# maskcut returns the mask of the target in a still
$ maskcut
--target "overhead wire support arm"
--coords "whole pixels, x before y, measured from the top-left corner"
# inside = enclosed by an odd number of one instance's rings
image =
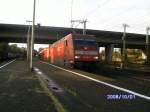
[[[86,27],[87,19],[79,20],[74,20],[72,19],[73,17],[73,6],[74,0],[71,0],[71,21],[70,20],[71,24],[71,26],[73,33],[74,31],[74,23],[78,23],[79,24],[75,26],[77,27],[80,23],[83,24],[83,33],[85,36],[86,32]]]
[[[75,26],[77,27],[80,23],[83,24],[83,35],[87,34],[86,33],[86,27],[87,19],[83,20],[71,20],[72,26],[74,23],[78,23],[79,24]],[[73,26],[72,27],[73,29]]]

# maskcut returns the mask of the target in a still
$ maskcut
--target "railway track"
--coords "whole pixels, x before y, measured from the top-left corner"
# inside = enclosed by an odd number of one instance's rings
[[[43,73],[53,80],[63,88],[68,94],[66,97],[68,97],[69,94],[69,98],[74,99],[70,101],[73,102],[80,102],[78,106],[78,103],[73,103],[73,105],[69,106],[68,107],[73,111],[84,111],[81,109],[86,109],[86,111],[102,111],[103,108],[105,108],[105,112],[107,107],[114,108],[114,112],[119,110],[117,109],[122,109],[118,111],[125,109],[129,112],[135,110],[135,106],[137,110],[141,109],[136,107],[141,107],[141,105],[145,106],[145,108],[150,107],[148,106],[147,107],[144,105],[148,105],[149,100],[150,92],[149,94],[150,88],[145,86],[144,84],[142,85],[137,84],[138,81],[125,76],[119,77],[119,74],[115,76],[113,71],[113,75],[112,76],[112,71],[109,71],[109,74],[105,72],[90,73],[91,71],[89,72],[84,70],[74,69],[67,69],[48,63],[40,61],[41,62],[36,62],[34,63],[37,68],[39,68],[39,70],[43,71]],[[108,95],[135,95],[134,100],[112,100],[108,101],[107,96]],[[132,103],[132,108],[134,109],[128,109],[127,107],[129,103]],[[70,105],[70,102],[64,102],[64,100],[61,100],[62,103],[66,105]],[[57,96],[58,98],[62,95],[58,96],[60,95]]]
[[[89,73],[93,73],[93,74],[98,76],[102,76],[106,78],[110,78],[110,79],[118,81],[116,82],[120,82],[119,85],[121,85],[127,88],[131,88],[130,87],[133,89],[138,87],[136,86],[140,86],[142,88],[147,88],[144,90],[148,89],[146,90],[150,90],[150,76],[147,72],[147,75],[144,71],[144,73],[136,71],[132,72],[132,71],[123,70],[119,69],[105,68],[101,68],[99,69],[93,69],[92,71],[87,69],[86,70],[81,69],[79,70],[84,71]],[[129,84],[134,85],[133,87],[129,86],[131,85]],[[127,85],[128,83],[128,87]]]
[[[147,79],[139,77],[129,77],[131,78],[142,81],[150,82],[150,79]]]
[[[108,77],[115,78],[119,77],[126,78],[134,79],[143,81],[150,82],[150,76],[148,72],[142,71],[138,72],[140,71],[131,71],[118,69],[106,68],[99,68],[99,70],[95,69],[91,69],[93,70],[91,71],[87,69],[85,70],[84,68],[84,71],[85,71],[99,75],[102,75]],[[79,69],[82,70],[83,70],[83,69]]]

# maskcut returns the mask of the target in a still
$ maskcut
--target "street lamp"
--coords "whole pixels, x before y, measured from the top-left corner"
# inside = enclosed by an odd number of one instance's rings
[[[30,70],[33,71],[33,57],[34,43],[34,34],[35,20],[35,14],[36,4],[36,0],[34,0],[33,9],[33,23],[32,21],[33,25],[32,23],[32,29],[31,42],[30,55]]]

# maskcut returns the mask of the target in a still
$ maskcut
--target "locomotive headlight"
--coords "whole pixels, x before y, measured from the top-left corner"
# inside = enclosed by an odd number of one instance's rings
[[[95,56],[94,59],[98,59],[98,56]]]
[[[73,60],[70,60],[70,63],[73,63]]]
[[[75,59],[79,59],[81,57],[79,56],[75,56]]]

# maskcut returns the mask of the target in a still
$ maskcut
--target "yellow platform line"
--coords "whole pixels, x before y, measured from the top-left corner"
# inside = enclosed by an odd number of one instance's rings
[[[38,78],[40,82],[41,87],[42,87],[49,96],[50,98],[51,96],[51,98],[54,103],[55,107],[58,112],[67,112],[67,111],[59,101],[57,97],[56,99],[56,96],[49,90],[47,86],[47,82],[42,78],[38,75],[36,75]]]

